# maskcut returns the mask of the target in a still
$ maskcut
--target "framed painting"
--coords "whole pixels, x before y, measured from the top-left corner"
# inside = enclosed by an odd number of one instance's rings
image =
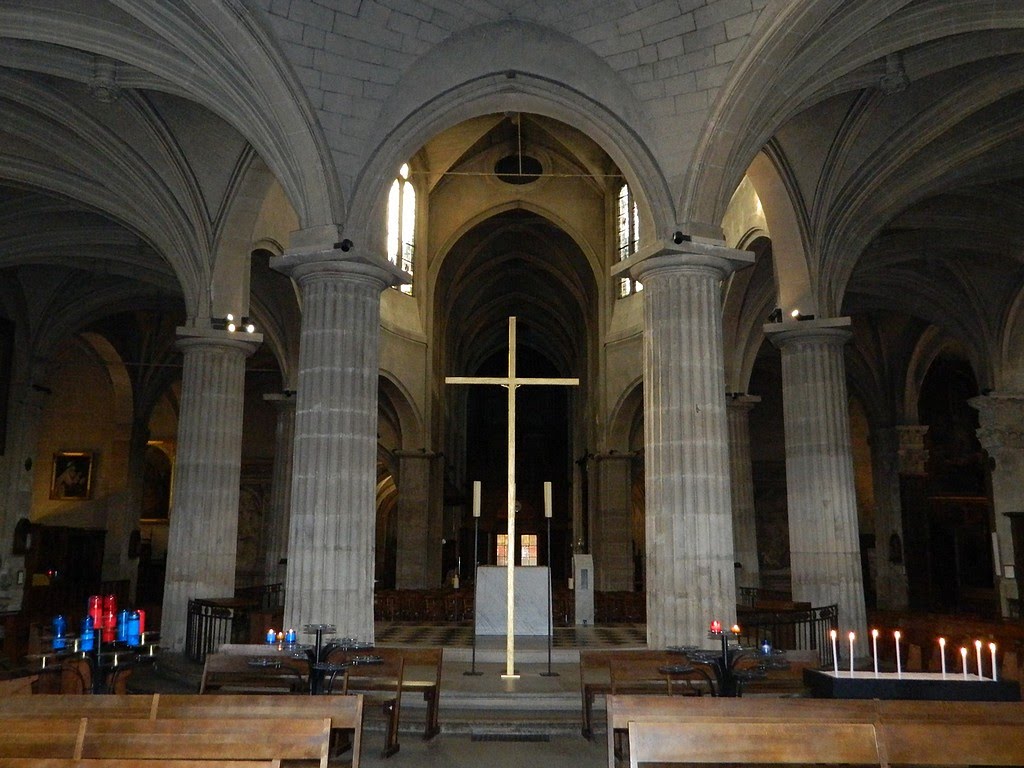
[[[94,457],[92,453],[80,451],[56,452],[53,457],[53,463],[50,494],[50,499],[61,500],[82,500],[91,498]]]

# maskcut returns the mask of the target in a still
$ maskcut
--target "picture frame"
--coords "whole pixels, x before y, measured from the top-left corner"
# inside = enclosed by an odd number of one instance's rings
[[[50,495],[50,500],[86,500],[91,498],[92,488],[94,457],[91,452],[83,451],[61,451],[53,454]]]

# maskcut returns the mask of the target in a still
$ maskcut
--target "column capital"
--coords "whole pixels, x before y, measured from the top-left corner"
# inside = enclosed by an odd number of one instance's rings
[[[595,453],[590,456],[595,461],[599,462],[604,461],[626,460],[631,461],[637,458],[638,454],[634,451],[610,451],[603,453]]]
[[[305,249],[289,251],[271,260],[270,267],[291,277],[301,284],[308,280],[336,277],[361,277],[379,282],[382,289],[410,282],[409,275],[391,262],[355,248],[348,240],[338,247],[326,246],[321,249]]]
[[[642,280],[646,279],[644,275],[659,270],[683,270],[690,269],[709,270],[717,273],[719,278],[723,279],[736,270],[752,265],[755,257],[753,253],[706,242],[687,242],[677,243],[668,238],[658,240],[643,247],[627,259],[615,264],[611,270],[612,276],[629,277]]]
[[[897,437],[897,454],[899,462],[899,473],[903,475],[918,476],[925,476],[927,472],[927,462],[930,455],[925,443],[925,436],[929,428],[927,425],[895,425],[894,430]]]
[[[793,320],[776,323],[763,324],[763,332],[775,346],[782,349],[791,344],[802,342],[815,342],[840,346],[844,345],[852,335],[850,328],[852,320],[848,317],[804,320]]]
[[[226,330],[207,328],[179,326],[176,330],[177,339],[176,346],[183,352],[191,348],[206,347],[219,347],[241,350],[246,357],[250,356],[256,351],[263,340],[262,334],[256,333],[230,332]]]
[[[989,453],[1001,449],[1024,450],[1024,394],[1015,392],[993,392],[967,400],[969,405],[979,412],[978,438],[983,448]]]
[[[735,411],[748,411],[761,402],[761,397],[742,393],[726,392],[726,403],[727,409]]]

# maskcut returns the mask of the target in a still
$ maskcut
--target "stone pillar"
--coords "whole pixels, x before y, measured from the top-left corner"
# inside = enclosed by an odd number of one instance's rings
[[[783,384],[787,482],[793,599],[819,606],[838,603],[840,628],[855,631],[865,652],[866,615],[859,543],[859,534],[843,348],[850,337],[849,318],[776,323],[765,326],[765,332],[781,352]]]
[[[401,279],[398,269],[386,262],[361,257],[353,251],[331,250],[285,253],[274,266],[297,281],[303,302],[296,409],[294,458],[284,620],[287,626],[301,627],[311,623],[333,624],[339,636],[374,641],[373,605],[374,543],[376,500],[378,366],[381,290]]]
[[[594,455],[592,466],[596,473],[596,491],[590,523],[590,550],[594,557],[594,573],[595,589],[603,591],[633,591],[632,478],[632,462],[635,454],[612,452]]]
[[[661,649],[669,645],[706,645],[709,621],[718,619],[727,627],[735,621],[736,603],[721,313],[721,282],[734,268],[752,263],[753,254],[704,243],[662,243],[650,245],[612,269],[613,277],[624,271],[644,283],[644,383],[648,646]]]
[[[756,588],[760,586],[754,490],[750,449],[749,412],[760,401],[759,397],[740,394],[728,396],[726,401],[729,436],[731,489],[734,557],[737,564],[736,575],[737,587]]]
[[[286,565],[281,561],[286,561],[287,554],[295,427],[295,393],[290,391],[285,393],[264,395],[264,400],[273,404],[276,410],[275,450],[271,482],[270,496],[263,525],[264,571],[264,584],[285,583]]]
[[[1017,580],[1024,578],[1024,574],[1015,574],[1015,579],[1007,578],[1007,567],[1015,563],[1011,520],[1006,514],[1024,511],[1024,394],[1007,392],[990,394],[973,398],[968,403],[979,412],[978,439],[991,460],[992,505],[994,514],[995,547],[998,551],[994,565],[997,572],[995,580],[1000,602],[1001,616],[1010,616],[1009,599],[1020,599]]]
[[[907,586],[907,606],[913,609],[926,609],[932,605],[931,560],[927,463],[929,454],[924,441],[929,426],[913,425],[901,425],[896,427],[898,438],[898,459],[900,498],[900,513],[902,537],[902,555]]]
[[[129,553],[130,534],[139,527],[144,493],[145,475],[145,459],[149,436],[148,426],[138,415],[132,419],[128,440],[119,445],[115,442],[115,450],[124,451],[125,459],[111,462],[114,466],[123,464],[127,469],[124,478],[125,488],[110,504],[104,550],[103,576],[105,580],[127,579],[129,583],[129,596],[134,602],[138,577],[138,560]]]
[[[885,610],[904,610],[908,604],[907,574],[904,559],[904,550],[899,458],[900,434],[897,428],[892,426],[872,425],[870,438],[875,505],[875,558],[876,596],[878,608]]]
[[[245,366],[245,359],[254,352],[262,337],[256,334],[237,335],[226,331],[179,328],[178,347],[184,352],[173,497],[170,524],[161,629],[161,646],[176,653],[184,649],[188,600],[194,598],[229,597],[234,596]]]
[[[440,563],[441,539],[430,527],[430,489],[431,465],[437,454],[424,451],[396,451],[399,462],[397,517],[396,587],[400,589],[436,588],[441,582]]]

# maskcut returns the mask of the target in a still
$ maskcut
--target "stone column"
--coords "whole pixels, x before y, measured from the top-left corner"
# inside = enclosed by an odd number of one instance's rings
[[[1010,616],[1008,601],[1019,597],[1017,579],[1024,578],[1022,574],[1015,574],[1016,579],[1006,578],[1006,567],[1015,563],[1011,521],[1007,514],[1024,511],[1024,394],[1005,392],[971,398],[968,403],[979,412],[978,439],[991,459],[992,502],[998,555],[995,565],[997,573],[995,580],[999,596],[1002,616]]]
[[[850,336],[848,318],[775,323],[765,326],[765,332],[781,352],[783,384],[787,482],[793,599],[819,606],[837,603],[841,629],[855,631],[861,640],[860,652],[865,650],[866,617],[859,544],[859,534],[843,349]]]
[[[245,366],[245,359],[254,352],[262,337],[256,334],[237,335],[226,331],[179,328],[178,346],[184,354],[174,482],[161,627],[161,646],[176,653],[184,648],[188,599],[196,598],[230,597],[234,596]]]
[[[928,451],[924,444],[928,426],[914,425],[901,425],[896,427],[898,438],[898,463],[900,496],[899,500],[902,537],[902,555],[906,582],[908,607],[922,609],[932,605],[931,588],[931,547],[928,521],[930,506],[928,495],[928,476],[927,471]]]
[[[396,451],[399,463],[397,518],[396,588],[403,589],[434,588],[441,584],[440,561],[441,540],[432,530],[430,524],[430,487],[431,465],[437,454],[424,451]]]
[[[734,554],[735,561],[739,566],[736,570],[737,587],[756,588],[760,586],[754,490],[750,449],[749,411],[760,401],[759,397],[741,394],[728,396],[726,401],[729,436],[731,489]]]
[[[125,490],[112,499],[109,510],[104,551],[103,578],[107,580],[125,579],[129,580],[129,597],[135,599],[138,576],[138,560],[130,555],[129,546],[131,532],[139,528],[145,481],[145,459],[149,436],[148,425],[136,415],[132,420],[128,440],[119,445],[115,442],[115,450],[124,451],[125,459],[112,462],[116,466],[122,464],[126,467],[124,478]]]
[[[654,649],[674,645],[706,645],[709,621],[717,618],[727,627],[735,621],[736,603],[721,313],[721,282],[734,268],[752,263],[753,254],[704,243],[662,243],[650,245],[612,269],[614,277],[624,270],[644,284],[644,380],[648,645]]]
[[[594,557],[594,571],[595,589],[605,591],[633,591],[632,480],[632,462],[635,454],[612,452],[593,456],[593,467],[596,473],[596,491],[590,523],[590,550]]]
[[[908,604],[907,576],[904,556],[899,454],[900,434],[895,426],[872,425],[870,438],[875,505],[875,565],[877,606],[882,610],[904,610]]]
[[[281,561],[286,561],[287,554],[295,427],[295,393],[290,391],[285,393],[264,395],[264,400],[273,404],[276,410],[275,449],[269,502],[263,526],[264,568],[264,584],[285,583],[286,565]]]
[[[287,626],[301,627],[310,623],[333,624],[339,636],[374,641],[373,605],[374,539],[376,504],[378,366],[381,290],[400,279],[398,269],[386,262],[359,256],[355,251],[329,250],[286,253],[274,266],[297,281],[303,302],[296,409],[294,458],[284,620]]]

